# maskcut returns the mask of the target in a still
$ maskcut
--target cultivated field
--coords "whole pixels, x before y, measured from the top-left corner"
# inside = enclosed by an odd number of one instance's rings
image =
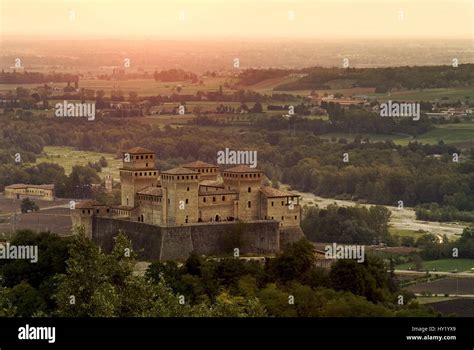
[[[373,142],[390,140],[399,145],[406,145],[410,142],[417,141],[426,144],[436,144],[441,140],[447,144],[459,145],[462,148],[467,148],[474,147],[474,122],[464,122],[462,123],[452,123],[443,125],[439,125],[434,129],[414,138],[409,135],[384,135],[380,134],[336,133],[329,133],[319,136],[322,138],[328,139],[337,138],[344,138],[349,141],[353,141],[356,136],[360,134],[363,138],[367,138]]]
[[[420,294],[425,293],[437,294],[474,295],[474,278],[456,278],[451,276],[449,277],[443,278],[429,282],[420,283],[408,286],[404,288],[412,292]]]
[[[26,213],[21,213],[20,208],[20,200],[5,199],[0,193],[0,234],[7,234],[19,229],[28,229],[39,232],[44,231],[50,231],[62,235],[69,235],[72,227],[69,205],[69,199],[57,199],[54,201],[44,201],[33,199],[40,209],[38,212]],[[16,219],[13,214],[16,212]]]
[[[434,271],[451,272],[455,270],[459,272],[470,272],[473,267],[474,269],[474,259],[461,259],[454,258],[452,259],[442,259],[422,262],[422,268],[426,270],[433,271],[434,268],[436,270]],[[396,270],[409,270],[407,269],[415,270],[416,267],[414,263],[408,263],[396,266]]]
[[[76,165],[86,165],[90,162],[95,163],[103,156],[105,157],[108,163],[108,167],[103,168],[99,175],[102,179],[107,175],[111,174],[116,181],[119,177],[119,169],[121,166],[121,160],[115,158],[115,155],[106,153],[82,151],[75,150],[69,147],[45,146],[43,152],[43,156],[38,157],[35,164],[44,163],[55,163],[63,167],[68,176],[72,171],[72,167]]]
[[[380,94],[372,93],[374,94],[369,94],[369,97],[374,98],[380,101],[395,100],[418,101],[440,100],[444,98],[453,101],[461,101],[465,100],[468,96],[470,100],[474,99],[474,90],[469,88],[439,88],[437,89],[413,90],[407,90],[403,91]]]
[[[426,298],[427,300],[424,304],[445,315],[454,314],[459,317],[474,317],[474,298],[454,298],[452,299],[448,298],[444,298],[440,301],[438,300],[434,300],[430,303],[428,299],[435,299],[433,298]]]

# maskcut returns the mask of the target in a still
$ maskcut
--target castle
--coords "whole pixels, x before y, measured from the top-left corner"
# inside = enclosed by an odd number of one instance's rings
[[[244,252],[255,254],[264,253],[274,253],[280,250],[281,244],[301,238],[303,234],[300,227],[301,211],[298,195],[263,185],[264,175],[260,170],[244,165],[235,166],[221,171],[218,166],[200,161],[189,163],[176,168],[160,172],[155,167],[155,153],[139,146],[123,153],[123,165],[120,169],[121,197],[121,206],[110,207],[93,200],[82,201],[76,204],[72,211],[72,220],[74,225],[83,225],[90,238],[109,248],[115,230],[122,230],[131,237],[133,244],[144,251],[143,256],[158,258],[184,258],[191,251],[195,251],[198,239],[203,254],[221,254],[225,248],[221,245],[223,232],[231,232],[236,225],[244,224],[245,228],[241,234],[246,238],[239,243]],[[160,247],[151,248],[148,243],[151,235],[160,236]],[[173,246],[173,252],[169,254],[162,250],[167,244]],[[173,242],[189,246],[180,252]],[[164,242],[165,236],[169,238]]]

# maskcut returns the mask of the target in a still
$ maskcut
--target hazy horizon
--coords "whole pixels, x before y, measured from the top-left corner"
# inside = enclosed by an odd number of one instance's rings
[[[116,1],[104,0],[96,2],[87,0],[0,0],[0,33],[4,40],[15,39],[135,39],[172,40],[252,39],[259,40],[272,39],[327,40],[376,39],[390,40],[405,39],[473,39],[473,2],[466,0],[448,1],[432,0],[391,1],[387,0],[371,1],[349,0],[330,1],[326,0],[296,0],[292,1],[270,0],[251,1],[245,0],[211,0],[191,1],[141,0],[137,1],[123,0]]]

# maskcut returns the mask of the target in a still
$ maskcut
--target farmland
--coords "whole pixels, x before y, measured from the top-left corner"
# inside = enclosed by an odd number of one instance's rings
[[[474,266],[474,259],[460,259],[454,258],[452,259],[444,259],[428,261],[422,261],[422,268],[431,271],[435,269],[436,271],[449,272],[456,270],[459,272],[469,272]],[[409,270],[407,269],[415,270],[415,263],[407,263],[400,265],[396,266],[396,270]]]
[[[41,157],[38,157],[35,164],[44,163],[56,163],[65,169],[66,176],[72,172],[72,167],[76,165],[86,165],[90,162],[95,163],[103,156],[108,161],[108,167],[103,168],[99,175],[102,178],[110,174],[114,179],[118,179],[119,175],[119,168],[121,165],[120,159],[116,159],[115,155],[97,152],[80,151],[67,147],[45,146]]]

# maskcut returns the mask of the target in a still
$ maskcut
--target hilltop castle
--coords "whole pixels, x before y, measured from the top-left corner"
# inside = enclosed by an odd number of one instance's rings
[[[90,200],[77,203],[72,211],[73,225],[84,225],[87,234],[105,248],[110,248],[113,236],[121,230],[131,238],[135,248],[145,257],[162,259],[169,258],[184,258],[192,251],[204,254],[219,254],[228,253],[226,243],[233,242],[242,253],[255,254],[270,254],[279,251],[282,244],[301,238],[303,234],[300,227],[301,209],[298,195],[262,185],[264,176],[260,170],[242,165],[221,171],[218,166],[200,161],[189,163],[176,168],[160,172],[155,167],[155,155],[152,151],[136,146],[123,154],[123,165],[120,169],[121,195],[121,206],[112,207]]]

